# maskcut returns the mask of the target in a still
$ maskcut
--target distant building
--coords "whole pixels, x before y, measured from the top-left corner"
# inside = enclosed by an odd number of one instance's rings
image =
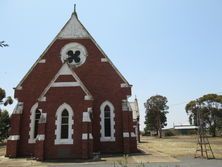
[[[174,125],[174,127],[173,127],[175,135],[187,135],[196,134],[196,130],[198,129],[198,126],[188,125]]]

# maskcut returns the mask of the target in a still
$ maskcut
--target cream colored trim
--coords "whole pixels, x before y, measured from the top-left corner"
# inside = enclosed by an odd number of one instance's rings
[[[41,59],[41,61],[40,59],[38,63],[42,64],[46,63],[46,59]]]
[[[60,105],[56,112],[56,119],[55,123],[56,127],[55,132],[56,138],[54,144],[56,145],[73,144],[73,140],[74,128],[73,130],[74,118],[73,120],[74,113],[71,107],[71,106],[66,103],[62,103],[64,104]],[[69,121],[68,139],[61,139],[61,115],[64,110],[65,108],[69,113],[69,119],[68,123]]]
[[[39,134],[41,135],[37,135],[36,140],[37,141],[44,141],[45,139],[45,135],[43,134]]]
[[[85,47],[86,46],[84,46],[81,44],[76,42],[73,42],[69,43],[64,46],[63,47],[60,52],[61,60],[63,64],[67,59],[68,58],[67,51],[72,50],[74,52],[78,50],[80,51],[80,56],[79,54],[80,62],[76,63],[74,60],[72,63],[67,63],[71,66],[74,67],[78,67],[84,64],[86,60],[87,56],[88,58],[88,53]]]
[[[93,136],[90,132],[89,137],[89,139],[93,139]]]
[[[89,100],[93,100],[92,96],[86,95],[85,97],[84,95],[84,100],[88,101]]]
[[[133,132],[131,132],[131,137],[136,137],[135,133]]]
[[[83,112],[83,117],[82,122],[91,122],[91,121],[90,117],[89,112]]]
[[[72,75],[75,80],[76,80],[75,84],[73,83],[73,81],[71,85],[73,86],[78,84],[80,86],[87,96],[89,96],[92,100],[92,96],[91,94],[85,86],[81,81],[77,75],[74,71],[70,69],[69,65],[66,63],[64,63],[58,72],[48,85],[44,90],[38,99],[40,101],[42,101],[42,99],[46,94],[50,88],[55,86],[57,87],[59,87],[57,86],[62,87],[62,84],[55,84],[58,83],[62,83],[60,82],[55,82],[57,78],[61,75]],[[69,86],[70,84],[70,82],[66,82],[67,84],[64,84],[65,82],[61,82],[65,85],[66,88],[68,84]]]
[[[130,87],[129,85],[125,83],[122,83],[120,84],[121,88],[125,88]]]
[[[22,90],[22,86],[19,86],[14,89],[16,90]]]
[[[40,98],[37,100],[41,102],[46,102],[46,97],[45,96]]]
[[[129,132],[123,132],[123,137],[125,138],[129,138]]]
[[[14,141],[20,140],[20,135],[10,135],[7,140]]]
[[[82,136],[82,140],[87,140],[88,138],[88,134],[87,133],[83,133]]]
[[[101,58],[101,62],[108,62],[108,59],[106,58]]]
[[[103,142],[114,142],[115,140],[115,122],[114,120],[115,116],[115,112],[114,114],[115,109],[112,103],[108,101],[106,101],[102,103],[100,107],[100,127],[101,125],[100,134],[101,134],[100,141]],[[108,105],[110,108],[111,124],[111,135],[110,137],[106,137],[105,134],[104,119],[104,110],[106,105]]]
[[[77,82],[55,82],[50,86],[53,87],[78,87],[81,85]]]
[[[93,138],[93,137],[91,133],[87,134],[88,133],[83,133],[82,136],[82,140],[94,139]],[[88,137],[89,135],[89,139]]]
[[[30,111],[30,119],[29,132],[29,136],[28,143],[30,143],[31,144],[36,142],[36,139],[34,137],[35,121],[35,114],[36,110],[38,107],[38,103],[35,103],[32,107]]]
[[[70,19],[69,20],[60,32],[58,36],[58,38],[66,39],[67,38],[74,38],[72,39],[81,38],[88,38],[90,37],[88,33],[79,21],[75,14],[72,14]]]
[[[47,121],[47,113],[41,113],[40,119],[39,120],[39,124],[46,123]]]

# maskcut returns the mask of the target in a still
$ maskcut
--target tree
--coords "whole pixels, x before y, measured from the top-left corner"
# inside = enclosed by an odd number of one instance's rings
[[[168,108],[167,103],[168,101],[166,97],[160,95],[156,95],[149,98],[145,104],[144,103],[146,110],[145,122],[145,127],[144,129],[145,133],[146,133],[151,130],[155,130],[158,134],[161,139],[162,137],[162,128],[167,125],[167,119],[166,115],[168,112],[169,106]]]
[[[10,124],[9,122],[10,120],[8,112],[6,110],[2,111],[0,107],[0,142],[1,142],[5,139],[6,139],[8,135],[8,131]],[[6,94],[4,89],[0,88],[0,106],[3,105],[5,106],[9,104],[12,104],[13,102],[12,98],[10,96],[6,97]]]
[[[10,96],[6,97],[6,94],[4,89],[0,88],[0,105],[4,104],[2,105],[7,106],[8,104],[12,104],[13,102],[12,98]]]
[[[6,41],[0,41],[0,47],[8,47],[9,45],[4,42]]]
[[[8,130],[10,126],[10,120],[8,112],[5,110],[2,112],[0,112],[0,143],[5,139],[8,137]]]
[[[203,123],[204,127],[209,128],[209,131],[212,136],[215,137],[218,130],[222,129],[222,97],[221,95],[213,94],[207,94],[195,100],[190,101],[185,108],[188,115],[189,113],[189,118],[190,124],[198,126],[198,116],[199,114],[199,119],[204,122]]]

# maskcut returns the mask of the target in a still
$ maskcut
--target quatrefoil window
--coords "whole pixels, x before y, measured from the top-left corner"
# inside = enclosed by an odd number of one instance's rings
[[[67,59],[69,63],[73,63],[71,62],[75,61],[75,63],[79,63],[81,59],[80,58],[80,54],[81,52],[79,50],[75,51],[75,53],[71,50],[70,49],[67,53],[68,57]]]
[[[63,63],[66,62],[69,64],[74,66],[77,67],[81,65],[85,62],[87,56],[87,52],[84,46],[78,43],[72,42],[74,43],[70,43],[64,46],[61,50],[61,60]]]

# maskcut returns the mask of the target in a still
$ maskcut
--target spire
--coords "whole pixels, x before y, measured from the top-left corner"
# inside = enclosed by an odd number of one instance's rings
[[[74,4],[74,10],[72,14],[73,15],[74,15],[78,18],[76,10],[76,4]]]

